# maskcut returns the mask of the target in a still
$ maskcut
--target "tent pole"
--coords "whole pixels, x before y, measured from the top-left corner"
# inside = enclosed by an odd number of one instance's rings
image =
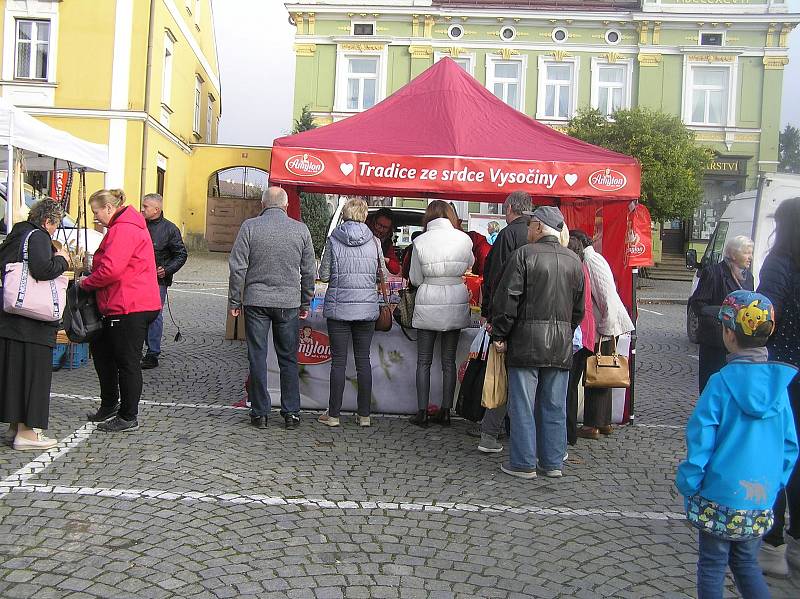
[[[638,273],[640,269],[634,268],[631,273],[632,281],[632,290],[631,295],[632,299],[631,308],[634,325],[634,329],[631,333],[630,358],[629,360],[630,378],[630,391],[629,422],[631,425],[635,423],[635,382],[636,360],[636,347],[638,323],[637,292]]]
[[[5,216],[6,222],[6,233],[9,235],[13,227],[13,198],[14,154],[14,149],[10,142],[7,146],[7,158],[8,164],[7,171],[6,194],[6,212]]]

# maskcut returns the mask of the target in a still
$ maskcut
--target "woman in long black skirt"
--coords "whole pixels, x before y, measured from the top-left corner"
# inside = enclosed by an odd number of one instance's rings
[[[52,354],[59,322],[39,321],[0,310],[0,422],[9,423],[7,439],[16,450],[44,450],[56,445],[57,441],[44,436],[40,430],[48,428],[50,391],[52,372]],[[63,208],[52,199],[43,199],[32,207],[27,221],[17,223],[0,248],[0,272],[5,273],[6,265],[22,261],[24,241],[28,238],[28,259],[30,276],[39,281],[48,281],[57,278],[68,268],[68,256],[65,250],[55,251],[51,237],[63,219]]]

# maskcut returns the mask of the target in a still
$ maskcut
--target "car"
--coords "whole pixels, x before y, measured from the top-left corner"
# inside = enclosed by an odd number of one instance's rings
[[[62,226],[53,234],[54,239],[67,244],[73,253],[79,245],[81,249],[87,247],[89,257],[94,254],[103,238],[103,234],[93,229],[78,228],[75,222],[69,215],[65,215],[62,221]],[[4,240],[6,233],[5,219],[6,201],[6,183],[0,181],[0,241]],[[30,209],[36,201],[47,197],[37,192],[27,183],[24,187],[25,206]]]

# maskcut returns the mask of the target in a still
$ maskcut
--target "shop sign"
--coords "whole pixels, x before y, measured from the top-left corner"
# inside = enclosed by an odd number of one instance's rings
[[[746,167],[746,161],[742,161],[734,159],[717,158],[706,163],[705,170],[706,174],[744,174]]]
[[[308,365],[322,364],[331,360],[330,338],[325,333],[315,330],[310,326],[307,325],[300,328],[300,338],[297,356],[299,364]]]

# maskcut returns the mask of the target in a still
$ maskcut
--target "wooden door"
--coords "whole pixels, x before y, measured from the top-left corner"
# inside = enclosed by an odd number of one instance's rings
[[[242,223],[247,219],[257,216],[261,211],[261,202],[257,200],[233,198],[207,197],[207,227],[206,238],[209,251],[229,252],[234,242]]]

